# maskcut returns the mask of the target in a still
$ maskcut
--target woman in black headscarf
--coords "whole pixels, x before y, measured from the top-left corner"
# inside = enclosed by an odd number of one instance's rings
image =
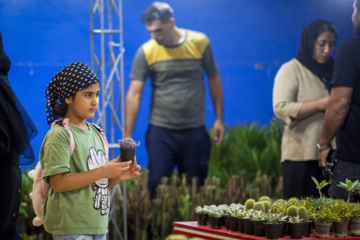
[[[323,181],[322,170],[318,166],[316,145],[320,137],[325,111],[328,103],[329,93],[329,84],[332,76],[334,61],[331,55],[336,41],[337,35],[335,27],[331,22],[324,20],[315,20],[308,25],[303,31],[297,57],[282,65],[275,78],[273,93],[273,107],[275,115],[282,120],[284,127],[284,132],[282,138],[282,146],[281,161],[283,168],[283,196],[286,200],[291,197],[295,197],[318,196],[318,192],[311,178],[313,176],[319,181]]]
[[[22,184],[22,174],[20,165],[25,165],[33,163],[35,159],[33,151],[29,141],[38,133],[36,127],[19,101],[13,91],[8,81],[7,75],[10,68],[11,63],[3,48],[2,36],[0,32],[0,184],[3,192],[0,196],[0,239],[16,240],[21,239],[17,222],[20,205]]]

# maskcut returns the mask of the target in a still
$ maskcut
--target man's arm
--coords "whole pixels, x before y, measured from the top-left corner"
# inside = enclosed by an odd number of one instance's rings
[[[219,145],[222,141],[225,133],[223,122],[223,89],[221,80],[220,76],[217,72],[216,74],[209,76],[208,77],[210,92],[214,107],[216,119],[214,125],[213,124],[214,132],[214,138],[213,140],[215,145]]]
[[[349,109],[353,92],[353,88],[349,87],[341,86],[333,86],[331,93],[328,107],[326,111],[325,116],[324,124],[321,137],[319,143],[320,147],[324,147],[329,145],[331,141],[334,137],[343,124],[347,116]],[[326,157],[328,156],[330,149],[320,151],[318,156],[319,160],[319,166],[323,168],[326,167]]]
[[[142,93],[145,83],[144,81],[136,80],[132,80],[126,96],[125,111],[125,137],[129,139],[132,135],[139,110]]]

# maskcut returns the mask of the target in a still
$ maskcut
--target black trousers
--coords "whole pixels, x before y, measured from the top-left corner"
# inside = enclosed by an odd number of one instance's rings
[[[288,199],[292,197],[303,198],[312,196],[315,197],[319,197],[319,192],[316,186],[311,177],[315,177],[320,183],[324,178],[322,173],[322,169],[318,165],[318,160],[304,161],[300,162],[296,161],[290,161],[286,160],[282,165],[283,169],[283,198]],[[323,188],[321,192],[326,196],[328,196],[327,189]]]
[[[10,164],[7,158],[5,161],[1,161],[0,170],[0,184],[2,188],[2,194],[0,194],[0,240],[17,240],[22,239],[19,232],[18,219],[19,210],[20,206],[22,185],[22,173],[20,165],[16,165]]]

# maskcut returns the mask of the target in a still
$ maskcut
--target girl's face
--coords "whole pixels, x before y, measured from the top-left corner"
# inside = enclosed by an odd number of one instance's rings
[[[323,64],[327,62],[330,57],[335,45],[335,36],[333,33],[327,32],[322,32],[324,33],[320,34],[315,42],[314,48],[313,57],[318,63]]]
[[[65,118],[69,118],[70,121],[75,121],[79,122],[83,121],[87,119],[93,118],[98,107],[100,90],[100,83],[95,83],[77,92],[74,97],[70,97],[64,101],[68,104],[68,109]]]

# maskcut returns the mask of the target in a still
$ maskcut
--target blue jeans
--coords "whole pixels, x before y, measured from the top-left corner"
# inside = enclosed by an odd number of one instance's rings
[[[159,184],[162,177],[170,177],[175,166],[178,166],[179,174],[186,173],[188,182],[191,183],[192,177],[197,177],[199,186],[203,184],[207,174],[208,160],[211,144],[209,135],[204,126],[190,129],[177,130],[173,130],[155,126],[149,125],[146,135],[146,146],[149,158],[149,177],[148,184],[152,197],[154,197],[157,186]]]
[[[53,235],[54,239],[55,240],[106,240],[106,234],[100,235],[69,235],[63,234],[65,235],[55,234],[57,235]]]

